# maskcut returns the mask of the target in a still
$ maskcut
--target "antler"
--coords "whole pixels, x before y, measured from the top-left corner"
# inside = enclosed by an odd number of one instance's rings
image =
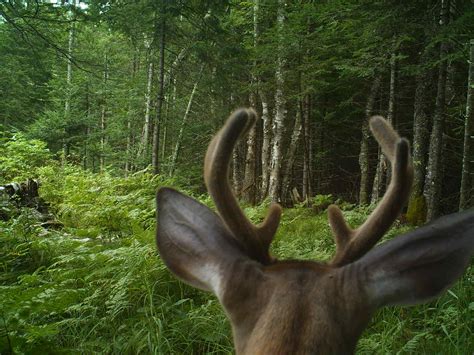
[[[392,171],[391,181],[382,200],[363,225],[356,229],[351,229],[347,224],[340,209],[336,205],[331,205],[328,210],[329,221],[336,244],[336,253],[330,264],[336,266],[342,266],[358,259],[373,247],[389,228],[398,215],[408,199],[413,179],[413,169],[408,141],[400,137],[388,122],[380,116],[373,116],[370,122],[370,127],[374,136],[381,147],[383,152],[391,163]]]
[[[281,214],[281,207],[277,204],[272,204],[264,221],[258,226],[253,225],[241,209],[234,195],[229,182],[229,164],[233,149],[239,137],[244,135],[252,127],[256,120],[256,112],[250,109],[240,109],[233,113],[222,128],[213,139],[209,145],[204,162],[204,177],[207,188],[221,217],[236,239],[242,246],[249,257],[266,265],[273,261],[269,253],[269,247],[278,227]]]

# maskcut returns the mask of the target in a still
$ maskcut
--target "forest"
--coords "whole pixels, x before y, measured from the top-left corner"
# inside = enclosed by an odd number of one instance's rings
[[[188,286],[171,275],[156,250],[156,190],[168,185],[215,209],[203,180],[203,162],[208,144],[234,110],[251,106],[257,114],[256,123],[232,151],[230,183],[248,219],[261,223],[271,202],[283,205],[282,221],[270,250],[278,259],[329,260],[335,251],[326,209],[336,202],[351,226],[362,225],[384,195],[392,175],[390,164],[370,132],[369,119],[376,114],[385,117],[401,135],[410,141],[415,176],[409,200],[384,241],[452,213],[474,207],[474,6],[472,0],[378,1],[357,0],[246,0],[0,0],[0,354],[75,353],[149,353],[168,354],[233,353],[231,327],[216,297]],[[385,308],[377,313],[357,345],[357,354],[474,354],[474,270],[471,265],[457,283],[440,297],[422,306]]]

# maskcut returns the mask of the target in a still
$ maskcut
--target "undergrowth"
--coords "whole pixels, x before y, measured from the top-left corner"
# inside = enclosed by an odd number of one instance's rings
[[[176,181],[152,176],[145,171],[125,178],[119,178],[106,174],[92,174],[70,166],[62,168],[53,165],[37,170],[42,182],[41,194],[64,226],[62,230],[46,230],[39,226],[36,213],[24,209],[14,219],[0,223],[0,354],[91,353],[221,354],[233,352],[230,327],[215,297],[184,285],[171,275],[158,256],[154,243],[155,213],[154,197],[157,187],[180,184]],[[359,342],[357,353],[370,354],[420,353],[425,354],[470,354],[474,352],[474,277],[472,267],[459,282],[442,297],[426,305],[406,308],[392,307],[379,311]],[[284,210],[280,228],[272,247],[273,254],[280,258],[329,260],[334,253],[334,244],[325,214],[303,207]],[[353,226],[362,223],[370,212],[370,207],[344,211]],[[268,206],[245,207],[246,214],[256,222],[261,221]],[[404,226],[395,226],[385,238],[390,238],[409,229]],[[212,203],[207,197],[200,200],[212,207]]]

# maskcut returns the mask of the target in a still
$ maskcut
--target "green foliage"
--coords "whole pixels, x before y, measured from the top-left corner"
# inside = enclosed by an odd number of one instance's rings
[[[171,276],[156,254],[152,230],[136,228],[132,235],[106,243],[82,239],[63,232],[47,232],[37,227],[32,214],[26,211],[16,220],[3,226],[0,237],[2,254],[0,258],[5,272],[1,280],[0,310],[3,325],[8,331],[9,341],[15,352],[57,351],[101,352],[192,353],[231,352],[231,344],[229,326],[215,298],[183,285]],[[441,353],[459,349],[459,354],[473,350],[469,340],[469,324],[473,325],[468,302],[473,296],[472,269],[452,291],[431,305],[409,308],[391,308],[380,311],[360,342],[359,353],[391,353],[396,352]],[[273,245],[273,252],[279,257],[327,260],[331,257],[334,247],[325,214],[314,216],[310,209],[285,210],[280,230]],[[351,224],[359,224],[365,219],[369,210],[348,212],[348,219]],[[265,208],[259,207],[254,210],[246,209],[257,221]],[[3,336],[0,345],[2,352],[9,350],[7,338]],[[433,342],[438,343],[437,348],[432,347]]]
[[[38,168],[51,161],[52,157],[44,142],[37,140],[27,140],[22,134],[18,133],[8,139],[3,139],[0,143],[0,184],[5,184],[15,180],[20,182],[30,178],[38,178]]]
[[[170,182],[152,178],[145,173],[127,178],[114,178],[107,174],[96,175],[71,167],[61,170],[49,167],[42,170],[43,196],[59,206],[58,212],[68,227],[67,231],[48,231],[39,227],[34,213],[26,209],[18,218],[0,225],[0,261],[3,271],[0,278],[0,322],[5,331],[0,340],[0,352],[36,353],[40,352],[121,353],[233,353],[229,324],[215,297],[186,286],[173,277],[157,255],[154,242],[153,194],[156,186]],[[472,353],[474,346],[470,340],[473,325],[472,308],[468,305],[474,294],[472,268],[451,292],[431,304],[412,308],[389,308],[380,311],[360,341],[358,354],[399,353]],[[329,260],[335,251],[325,212],[315,216],[312,209],[301,207],[284,210],[281,224],[271,250],[279,258]],[[350,225],[360,225],[372,210],[365,207],[344,212]],[[254,222],[260,222],[268,206],[263,205],[244,209]],[[96,235],[89,230],[90,225],[102,233],[121,237],[102,239],[83,238]],[[406,231],[406,227],[391,230],[386,239]],[[119,213],[112,208],[117,204],[128,212]],[[134,203],[141,208],[143,212],[134,211]],[[89,208],[99,215],[88,213]],[[207,198],[204,203],[213,205]],[[122,224],[120,217],[128,222]]]
[[[228,326],[216,300],[183,285],[171,276],[156,254],[152,230],[136,230],[133,236],[106,244],[81,239],[65,233],[41,231],[24,235],[12,226],[6,226],[0,234],[1,260],[6,275],[17,274],[15,278],[1,278],[0,318],[6,334],[0,338],[0,353],[37,353],[77,352],[84,353],[185,353],[230,350],[230,343]]]
[[[42,197],[51,204],[57,216],[66,227],[74,230],[75,235],[93,238],[99,237],[108,239],[118,237],[131,235],[136,228],[150,228],[154,225],[155,205],[155,194],[159,187],[177,185],[175,180],[158,175],[154,176],[145,170],[126,177],[113,177],[110,173],[95,174],[67,164],[64,168],[49,166],[40,169],[40,175],[43,182],[40,191]]]

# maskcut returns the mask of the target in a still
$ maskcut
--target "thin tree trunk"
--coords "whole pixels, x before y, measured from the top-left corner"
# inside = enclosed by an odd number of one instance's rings
[[[388,166],[386,158],[379,146],[378,151],[378,161],[372,189],[371,204],[376,204],[380,199],[384,193],[384,189],[388,180],[388,172],[387,170]],[[396,86],[396,53],[394,52],[391,57],[390,64],[390,77],[389,100],[388,110],[387,115],[387,119],[390,123],[394,123],[395,117]]]
[[[133,137],[132,136],[132,126],[131,117],[129,117],[127,121],[127,131],[126,152],[126,159],[124,168],[125,172],[125,176],[129,176],[128,175],[132,169],[131,153],[132,141]]]
[[[167,98],[165,98],[166,107],[165,108],[165,112],[163,116],[163,132],[161,142],[161,160],[165,162],[166,156],[166,151],[168,136],[168,123],[169,111],[171,102],[170,95],[167,95]]]
[[[292,176],[291,172],[293,167],[296,156],[297,147],[301,136],[302,126],[302,108],[300,103],[297,110],[292,134],[291,139],[290,147],[286,159],[286,164],[282,184],[282,198],[285,199],[287,195],[290,191],[290,185]]]
[[[256,205],[257,195],[257,133],[258,125],[256,124],[251,128],[247,138],[247,151],[245,165],[244,187],[242,196],[244,200],[252,205]],[[254,41],[253,45],[255,51],[257,48],[257,44],[259,33],[258,20],[259,0],[255,0],[253,8],[253,20],[254,28],[253,39]],[[256,109],[257,105],[257,93],[258,79],[256,75],[252,73],[251,83],[254,91],[250,95],[250,106]],[[255,72],[257,63],[255,60],[253,66]]]
[[[67,61],[66,87],[66,95],[64,109],[64,115],[66,126],[70,119],[71,103],[72,94],[71,92],[72,80],[72,67],[73,63],[72,60],[75,41],[76,23],[71,15],[71,26],[69,30]],[[64,131],[63,146],[63,151],[62,164],[64,165],[67,160],[67,156],[69,155],[69,145],[68,138],[66,135],[66,131]],[[76,0],[74,0],[74,6],[76,6]]]
[[[310,199],[312,195],[311,176],[312,176],[311,165],[312,161],[311,156],[311,137],[310,114],[310,95],[306,94],[303,99],[302,116],[303,114],[303,139],[304,137],[303,148],[304,149],[303,156],[304,159],[303,164],[303,185],[302,196],[305,201],[310,205]]]
[[[439,215],[440,209],[441,187],[443,177],[442,170],[442,158],[443,136],[445,115],[446,103],[447,62],[448,45],[445,41],[440,44],[440,61],[438,71],[437,93],[436,97],[435,110],[433,120],[433,125],[430,138],[429,156],[428,160],[427,171],[424,189],[424,194],[426,201],[427,221],[431,221]],[[446,26],[449,20],[449,0],[443,0],[442,3],[440,26]]]
[[[429,140],[429,121],[428,112],[430,96],[427,94],[431,79],[431,70],[425,69],[417,76],[414,105],[413,132],[413,154],[414,180],[409,202],[408,207],[407,217],[410,223],[415,224],[420,224],[424,222],[426,218],[425,201],[423,195],[423,190],[425,178]],[[428,59],[429,52],[426,48],[420,62],[422,66]]]
[[[162,160],[164,161],[167,155],[168,137],[168,126],[167,122],[169,117],[170,107],[174,107],[173,106],[176,101],[176,93],[177,89],[176,82],[176,78],[175,76],[172,80],[172,88],[171,93],[172,94],[168,95],[168,99],[166,103],[165,121],[163,127],[162,148]]]
[[[150,61],[148,65],[147,82],[147,86],[145,96],[145,111],[144,122],[142,130],[141,140],[137,154],[137,158],[143,157],[142,158],[146,166],[146,160],[148,156],[149,148],[149,137],[151,126],[151,122],[150,118],[151,114],[151,98],[153,83],[154,62],[150,57]]]
[[[177,139],[170,166],[169,175],[172,176],[174,172],[176,166],[177,160],[181,145],[185,126],[186,123],[191,110],[192,105],[195,94],[196,93],[199,81],[199,78],[194,85],[188,101],[187,107],[185,113],[183,117]],[[201,67],[201,73],[203,68]],[[199,73],[199,77],[202,75]]]
[[[245,142],[239,141],[233,151],[233,166],[232,175],[234,191],[235,195],[240,198],[242,194],[243,184],[244,170],[243,172],[244,164],[245,148],[244,143]]]
[[[83,151],[83,169],[86,170],[88,166],[89,155],[88,142],[90,135],[90,128],[89,124],[87,124],[85,130],[85,135]],[[86,113],[87,121],[88,123],[91,115],[91,108],[90,91],[89,80],[86,84]]]
[[[470,44],[470,56],[468,80],[468,84],[466,106],[465,128],[464,139],[464,146],[462,170],[462,176],[460,194],[460,200],[459,209],[462,210],[472,207],[473,190],[474,164],[474,141],[473,143],[474,135],[474,39],[471,39]]]
[[[257,137],[257,124],[255,124],[250,130],[247,137],[247,143],[246,141],[247,148],[245,160],[245,168],[244,181],[242,193],[242,196],[244,200],[252,205],[256,205],[256,195],[257,191],[256,180],[256,167]],[[250,103],[251,107],[256,107],[256,95],[252,93]]]
[[[107,125],[107,96],[108,74],[108,56],[105,52],[105,60],[103,76],[103,96],[101,110],[101,119],[100,124],[101,130],[100,149],[101,147],[100,158],[100,172],[104,171],[105,167],[105,154],[107,139],[106,131]]]
[[[129,100],[128,108],[127,123],[127,145],[126,149],[127,153],[125,164],[125,176],[128,176],[129,172],[131,172],[134,166],[135,166],[132,151],[132,149],[135,144],[135,140],[134,133],[132,129],[132,122],[134,118],[133,101]],[[138,70],[138,64],[139,58],[137,54],[138,52],[136,49],[135,51],[131,65],[131,75],[132,81],[135,81],[136,74]]]
[[[262,114],[261,118],[263,123],[262,135],[263,133],[262,144],[261,160],[262,170],[262,179],[260,195],[260,199],[263,200],[268,195],[269,175],[270,158],[271,138],[271,133],[272,122],[271,118],[269,114],[269,110],[267,98],[265,93],[260,89],[259,95],[261,100],[262,108]]]
[[[283,137],[286,120],[286,100],[284,92],[284,86],[285,82],[284,75],[284,69],[286,61],[283,55],[283,37],[285,22],[285,12],[284,8],[285,4],[284,0],[278,0],[277,24],[279,40],[277,59],[277,66],[275,74],[276,83],[275,100],[275,115],[272,128],[274,133],[270,171],[269,190],[269,195],[272,201],[279,202],[283,199],[281,197],[282,189],[282,163]]]
[[[240,198],[242,193],[244,173],[245,153],[245,148],[243,140],[239,140],[236,145],[233,151],[232,160],[232,180],[234,192],[237,198]],[[234,95],[231,92],[228,104],[232,109],[235,105]]]
[[[369,129],[369,120],[374,112],[375,101],[380,88],[382,78],[381,74],[376,74],[373,80],[366,106],[365,113],[365,118],[362,124],[362,134],[359,158],[359,162],[361,173],[361,177],[359,195],[359,202],[362,206],[368,204],[369,200],[369,136],[370,138]]]
[[[164,98],[164,67],[165,59],[164,61],[165,47],[165,31],[166,29],[165,18],[164,15],[161,21],[160,45],[159,56],[160,54],[159,68],[159,86],[157,98],[156,118],[155,120],[153,136],[152,159],[153,174],[158,175],[160,172],[159,152],[160,142],[160,128],[162,117],[162,110]]]

